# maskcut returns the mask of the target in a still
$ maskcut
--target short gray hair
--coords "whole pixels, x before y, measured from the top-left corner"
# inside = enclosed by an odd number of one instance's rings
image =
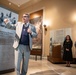
[[[25,14],[29,19],[30,15],[31,14],[26,13],[28,14]]]

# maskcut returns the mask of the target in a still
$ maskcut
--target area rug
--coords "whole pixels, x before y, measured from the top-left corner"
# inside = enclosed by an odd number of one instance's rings
[[[32,75],[60,75],[58,74],[52,70],[46,70],[48,71],[44,71],[33,73],[35,74],[29,74]]]

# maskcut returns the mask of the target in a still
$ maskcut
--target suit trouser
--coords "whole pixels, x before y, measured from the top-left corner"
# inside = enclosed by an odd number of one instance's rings
[[[18,55],[15,60],[15,64],[17,73],[17,75],[20,75],[20,71],[21,72],[21,75],[25,75],[26,75],[28,67],[29,59],[30,55],[30,51],[29,46],[21,45],[19,45],[18,48]],[[20,67],[22,66],[22,68]],[[17,61],[17,62],[16,63],[16,61]],[[22,62],[22,65],[21,64]],[[21,69],[22,70],[20,70],[20,69]]]

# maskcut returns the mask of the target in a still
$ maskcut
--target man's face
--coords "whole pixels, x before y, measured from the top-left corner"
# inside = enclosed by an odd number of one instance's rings
[[[24,23],[27,23],[29,20],[29,16],[25,14],[24,13],[22,18]]]

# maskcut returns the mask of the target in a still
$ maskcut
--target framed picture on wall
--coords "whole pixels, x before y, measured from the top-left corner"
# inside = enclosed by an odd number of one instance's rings
[[[35,24],[37,35],[38,33],[37,38],[33,38],[33,48],[34,48],[38,49],[36,48],[41,49],[42,45],[42,17],[38,17],[36,18],[30,19],[30,21],[34,26]]]

